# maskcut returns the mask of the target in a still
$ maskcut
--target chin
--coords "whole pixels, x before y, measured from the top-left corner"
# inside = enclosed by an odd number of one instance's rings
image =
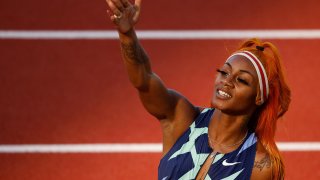
[[[213,98],[211,102],[211,107],[221,111],[222,112],[226,114],[234,115],[238,115],[243,114],[245,110],[241,109],[238,109],[236,105],[232,103],[230,105],[230,102],[226,102],[225,100],[221,100]]]
[[[218,102],[218,100],[214,98],[213,98],[211,102],[211,107],[217,109],[221,110],[224,109],[225,105],[226,104],[222,102]]]

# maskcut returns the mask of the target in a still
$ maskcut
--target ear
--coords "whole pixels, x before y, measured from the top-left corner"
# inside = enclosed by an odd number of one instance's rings
[[[263,104],[261,97],[257,97],[256,100],[255,104],[256,102],[256,106],[257,104],[259,106]]]
[[[255,101],[255,103],[258,107],[259,106],[263,104],[263,102],[261,98],[260,91],[258,91],[257,94]]]

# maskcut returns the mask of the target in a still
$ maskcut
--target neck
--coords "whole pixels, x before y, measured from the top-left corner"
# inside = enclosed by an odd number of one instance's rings
[[[246,134],[248,130],[247,125],[249,120],[249,116],[247,115],[232,115],[226,114],[217,109],[216,109],[213,115],[209,125],[209,130],[208,134],[209,134],[211,140],[215,142],[214,145],[222,145],[220,146],[227,145],[225,146],[235,144],[243,139]]]

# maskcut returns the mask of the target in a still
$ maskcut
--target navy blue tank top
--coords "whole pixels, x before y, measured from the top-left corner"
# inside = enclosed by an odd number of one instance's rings
[[[208,108],[203,110],[182,136],[180,137],[169,151],[161,160],[158,169],[158,180],[174,180],[178,179],[185,180],[195,179],[199,170],[209,155],[212,151],[208,142],[208,126],[214,110]],[[216,180],[220,179],[227,180],[245,180],[250,179],[254,161],[256,152],[257,139],[254,133],[248,133],[242,144],[235,150],[226,154],[218,153],[215,157],[205,178],[207,180]]]

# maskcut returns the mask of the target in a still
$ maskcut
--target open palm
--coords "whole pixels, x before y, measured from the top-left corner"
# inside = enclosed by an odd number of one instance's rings
[[[107,3],[110,9],[108,12],[110,16],[111,21],[116,25],[118,29],[121,33],[125,33],[132,29],[133,27],[138,21],[139,16],[141,7],[141,0],[135,0],[135,4],[131,4],[128,0],[106,0]]]

